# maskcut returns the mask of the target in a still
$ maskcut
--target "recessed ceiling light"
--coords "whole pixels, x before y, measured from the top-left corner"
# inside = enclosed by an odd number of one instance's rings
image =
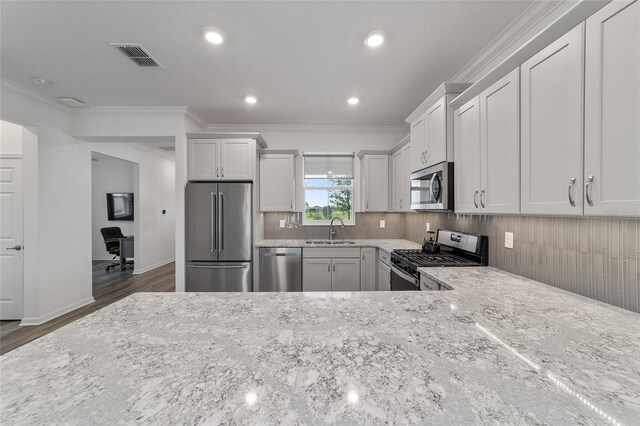
[[[377,47],[383,44],[384,40],[384,35],[385,34],[380,31],[373,31],[366,35],[364,42],[366,46],[371,47]]]
[[[249,104],[255,104],[257,102],[257,98],[254,96],[253,96],[250,95],[245,97],[245,102]]]
[[[43,78],[36,77],[32,79],[33,83],[37,85],[44,86],[51,84],[52,82]]]
[[[347,99],[348,104],[353,105],[355,105],[359,103],[360,101],[358,97],[351,97]]]
[[[57,97],[58,101],[66,105],[74,107],[81,107],[86,106],[84,102],[75,98],[69,97]]]
[[[219,30],[215,28],[211,27],[207,27],[203,29],[203,34],[206,40],[211,43],[214,44],[218,45],[223,43],[224,39],[224,37],[223,33]]]

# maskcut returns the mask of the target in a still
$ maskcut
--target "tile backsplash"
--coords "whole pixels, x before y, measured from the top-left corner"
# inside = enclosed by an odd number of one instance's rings
[[[357,213],[355,227],[337,228],[337,238],[401,238],[421,242],[425,235],[425,223],[429,222],[432,230],[446,228],[482,234],[489,237],[489,265],[579,294],[640,313],[640,219],[580,218],[516,216],[467,216],[450,213]],[[279,238],[296,239],[328,238],[329,227],[302,227],[295,229],[279,229],[279,220],[286,216],[282,213],[265,213],[265,239]],[[504,248],[504,232],[514,232],[514,249]],[[379,219],[384,219],[387,223],[384,229],[379,228]]]

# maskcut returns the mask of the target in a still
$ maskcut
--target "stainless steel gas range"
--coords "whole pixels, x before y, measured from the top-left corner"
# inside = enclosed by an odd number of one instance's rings
[[[391,291],[399,291],[420,290],[420,275],[417,268],[424,267],[451,267],[474,266],[488,266],[488,237],[475,234],[439,229],[436,236],[436,242],[439,246],[439,253],[427,253],[422,250],[394,250],[391,254]]]

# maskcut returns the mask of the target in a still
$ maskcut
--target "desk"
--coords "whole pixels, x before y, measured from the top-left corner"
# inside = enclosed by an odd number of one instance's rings
[[[129,236],[124,238],[119,238],[119,246],[120,244],[119,250],[120,264],[122,269],[126,268],[127,260],[125,259],[134,257],[134,236]]]

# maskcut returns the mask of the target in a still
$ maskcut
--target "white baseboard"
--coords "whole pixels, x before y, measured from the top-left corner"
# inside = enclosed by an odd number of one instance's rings
[[[174,261],[175,261],[175,258],[172,258],[165,261],[160,262],[142,269],[140,269],[134,268],[133,274],[141,274],[165,265]]]
[[[40,325],[67,313],[84,306],[94,302],[95,301],[93,297],[90,297],[85,299],[54,311],[48,314],[44,315],[40,317],[33,317],[23,318],[21,321],[20,326],[31,326]]]

